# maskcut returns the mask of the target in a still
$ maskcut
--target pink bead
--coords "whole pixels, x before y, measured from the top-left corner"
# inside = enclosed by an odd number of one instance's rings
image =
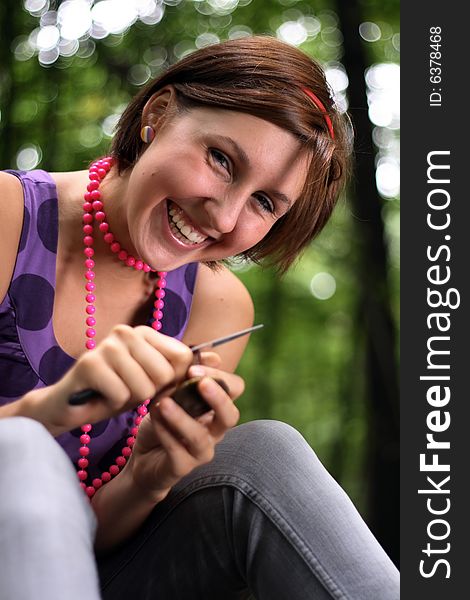
[[[96,312],[96,308],[95,306],[90,304],[90,305],[87,306],[85,310],[86,310],[86,313],[92,315]]]
[[[98,168],[98,173],[102,179],[103,178],[106,176],[107,172],[104,168],[100,168],[99,170]]]
[[[139,426],[141,424],[143,417],[139,416],[135,418],[135,422],[136,426]]]
[[[101,194],[99,190],[95,190],[91,192],[90,191],[90,196],[92,201],[99,200],[101,199]]]
[[[123,456],[118,456],[115,461],[117,466],[118,465],[121,469],[126,463],[126,458]]]
[[[131,448],[127,447],[123,447],[121,452],[124,457],[129,458],[129,457],[132,453],[132,452]]]
[[[151,327],[155,330],[159,332],[162,327],[162,323],[159,321],[156,320],[152,322]]]
[[[128,255],[126,251],[125,250],[121,250],[118,255],[118,257],[121,261],[125,261],[127,259]]]
[[[119,243],[117,242],[113,242],[110,247],[110,248],[113,253],[117,253],[120,251],[121,247]]]
[[[92,350],[96,347],[96,343],[94,340],[90,339],[86,341],[85,345],[88,350]]]
[[[110,474],[113,476],[117,475],[118,474],[120,470],[119,466],[115,465],[111,465],[109,469]]]
[[[160,299],[159,299],[154,302],[154,307],[159,310],[161,310],[164,306],[164,301]]]
[[[94,480],[93,478],[92,484],[95,489],[99,489],[103,484],[103,481],[99,478],[95,478]]]
[[[138,427],[132,427],[130,430],[131,437],[132,436],[136,436],[138,432]]]
[[[129,255],[126,261],[126,265],[129,266],[134,266],[136,261],[134,257]]]
[[[151,401],[151,399],[147,399],[142,403],[146,406],[148,406],[148,405]]]
[[[139,260],[138,259],[135,263],[134,268],[137,270],[142,270],[144,265],[143,261]]]
[[[108,232],[109,228],[109,224],[106,222],[101,222],[99,226],[99,230],[104,233]]]
[[[94,240],[92,236],[87,235],[86,237],[85,235],[83,239],[84,245],[88,246],[92,246],[94,242]]]
[[[95,200],[92,205],[93,209],[96,211],[101,211],[101,210],[103,207],[103,203],[99,200]]]
[[[143,267],[144,272],[148,273],[149,271],[150,273],[151,267],[147,264],[145,263]]]
[[[95,219],[98,221],[104,221],[106,217],[105,213],[101,211],[99,211],[95,213]]]
[[[156,283],[157,287],[161,289],[165,288],[167,284],[166,285],[166,280],[163,278],[158,278],[156,281]]]
[[[88,456],[89,452],[90,454],[90,450],[89,448],[85,446],[81,446],[79,449],[79,454],[82,456]]]
[[[101,474],[101,478],[104,483],[105,483],[109,482],[111,478],[111,474],[108,472],[104,472]]]
[[[89,235],[93,233],[93,226],[89,224],[87,224],[83,226],[83,232],[87,235]]]
[[[85,424],[81,426],[81,431],[85,433],[87,433],[91,431],[92,427],[92,425],[90,424]]]
[[[86,295],[86,302],[88,303],[92,303],[94,302],[96,298],[94,294],[90,293]]]
[[[87,224],[91,224],[93,221],[93,216],[92,214],[87,212],[87,213],[84,214],[82,218],[83,223]],[[88,245],[92,245],[92,241],[90,244],[86,244]]]
[[[90,213],[92,210],[92,205],[89,201],[85,201],[83,205],[83,209],[85,212]]]
[[[104,168],[107,173],[110,169],[112,163],[112,159],[103,159],[101,162],[102,167]]]
[[[87,190],[90,192],[92,192],[94,190],[98,189],[99,185],[100,185],[99,181],[95,180],[91,181],[90,182],[87,186]]]
[[[88,280],[93,280],[95,278],[95,274],[91,269],[87,270],[85,274],[85,278]]]
[[[85,284],[85,289],[90,292],[93,292],[95,290],[96,286],[96,284],[92,282],[87,282],[86,286]]]
[[[83,470],[81,470],[77,472],[79,479],[83,481],[87,479],[87,472]]]
[[[163,299],[164,298],[166,293],[165,290],[161,289],[157,289],[155,292],[155,296],[159,299]]]
[[[90,169],[89,176],[90,181],[92,181],[94,180],[98,182],[100,181],[100,177],[99,177],[98,173],[91,170]]]
[[[155,310],[153,314],[153,317],[157,320],[161,320],[163,316],[163,312],[160,310]]]
[[[86,493],[89,498],[93,497],[96,491],[94,487],[90,486],[87,486],[85,490]]]
[[[94,249],[90,247],[86,247],[84,250],[84,254],[88,257],[91,258],[94,254]]]
[[[86,335],[88,338],[92,338],[96,336],[96,332],[95,329],[91,328],[88,328],[86,331]]]
[[[82,469],[86,469],[88,467],[89,463],[88,459],[84,458],[80,458],[77,462],[78,466]]]
[[[111,233],[109,232],[104,235],[104,240],[107,244],[111,244],[114,240],[114,235]]]
[[[90,259],[86,259],[88,260],[85,260],[85,265],[89,270],[94,268],[95,264],[94,260]]]
[[[96,319],[93,317],[88,317],[86,320],[86,322],[87,326],[92,327],[96,324]]]
[[[141,416],[142,416],[146,415],[148,411],[146,407],[141,405],[137,409],[137,413]]]
[[[85,433],[80,436],[80,442],[83,444],[89,444],[89,443],[91,439],[89,435]]]
[[[135,437],[133,436],[131,436],[127,438],[126,442],[129,447],[131,447],[133,446],[135,442]]]
[[[91,195],[91,193],[89,192],[87,192],[85,193],[83,199],[84,197],[85,202],[90,202],[92,200]]]
[[[80,486],[84,491],[86,488],[86,484],[84,482],[80,482]]]
[[[165,278],[167,276],[168,272],[164,271],[159,271],[158,274],[160,277]]]

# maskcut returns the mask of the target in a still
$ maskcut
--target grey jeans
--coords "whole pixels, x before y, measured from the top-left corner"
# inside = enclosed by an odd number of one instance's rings
[[[79,486],[71,463],[59,446],[40,424],[24,418],[0,419],[0,600],[112,599],[157,600],[227,600],[254,597],[258,600],[397,600],[399,596],[399,573],[369,530],[345,493],[324,468],[302,436],[290,426],[276,421],[257,421],[241,425],[228,432],[217,448],[213,462],[196,469],[178,483],[164,501],[158,505],[137,533],[117,550],[95,561],[92,548],[96,520]]]

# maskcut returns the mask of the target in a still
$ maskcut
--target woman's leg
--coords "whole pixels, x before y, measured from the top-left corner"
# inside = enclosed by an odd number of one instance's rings
[[[178,483],[166,499],[157,506],[138,534],[118,551],[99,561],[105,599],[119,600],[131,596],[136,600],[162,598],[176,600],[228,600],[248,597],[248,590],[259,600],[397,600],[399,596],[398,572],[369,530],[345,493],[326,471],[302,436],[290,426],[276,421],[256,421],[239,426],[228,432],[216,449],[215,459],[209,464],[198,468]]]
[[[95,528],[95,518],[86,498],[78,485],[75,471],[69,459],[54,439],[41,424],[33,420],[21,417],[0,419],[0,546],[1,550],[0,569],[0,600],[96,600],[100,598],[96,568],[93,552],[93,539]]]

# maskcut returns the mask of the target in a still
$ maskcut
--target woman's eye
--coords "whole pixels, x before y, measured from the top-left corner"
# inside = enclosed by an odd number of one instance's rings
[[[273,214],[275,209],[274,208],[272,201],[266,196],[259,194],[254,195],[254,196],[259,204],[263,211]]]
[[[230,162],[228,158],[220,151],[216,149],[213,148],[209,150],[211,155],[217,163],[223,167],[227,172],[230,172]]]

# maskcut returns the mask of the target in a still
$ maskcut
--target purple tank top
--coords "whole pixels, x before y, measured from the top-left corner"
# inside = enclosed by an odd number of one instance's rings
[[[53,384],[73,365],[74,359],[60,348],[54,334],[52,323],[52,315],[54,302],[58,232],[58,207],[55,183],[47,172],[39,170],[27,171],[8,171],[20,179],[22,183],[24,196],[24,218],[15,268],[7,294],[0,305],[0,405],[6,404],[20,397],[30,390]],[[191,263],[168,273],[163,321],[161,332],[181,340],[188,322],[197,271],[197,263]],[[133,426],[135,411],[130,411],[113,418],[94,424],[91,433],[89,474],[94,478],[109,469],[125,444],[129,428]],[[75,464],[78,458],[79,438],[82,433],[79,427],[56,438]]]

